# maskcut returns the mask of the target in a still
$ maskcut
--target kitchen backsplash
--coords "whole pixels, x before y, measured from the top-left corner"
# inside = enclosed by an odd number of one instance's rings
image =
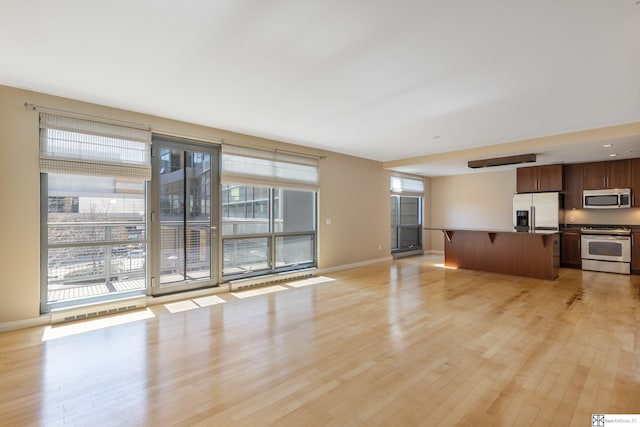
[[[627,209],[575,209],[565,210],[564,215],[565,225],[578,224],[591,224],[614,225],[640,225],[640,208],[631,208]]]

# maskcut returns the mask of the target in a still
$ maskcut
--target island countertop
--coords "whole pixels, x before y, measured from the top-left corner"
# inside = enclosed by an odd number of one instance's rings
[[[550,280],[558,278],[560,261],[559,246],[559,231],[553,230],[538,230],[531,232],[521,232],[513,230],[466,229],[462,228],[425,227],[424,230],[442,231],[445,238],[445,265],[449,267],[469,269]]]
[[[560,233],[560,230],[539,230],[541,229],[530,231],[518,231],[511,229],[485,229],[475,228],[453,227],[424,227],[424,230],[435,231],[474,231],[488,233],[506,233],[529,234],[537,234],[544,235]]]

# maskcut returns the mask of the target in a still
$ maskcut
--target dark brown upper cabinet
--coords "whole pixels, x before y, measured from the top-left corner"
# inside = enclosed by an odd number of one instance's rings
[[[581,209],[583,206],[583,164],[568,164],[564,166],[564,186],[565,190],[564,199],[564,207],[567,209]]]
[[[609,189],[616,188],[630,188],[632,179],[632,163],[630,159],[622,160],[588,163],[583,164],[583,188],[586,190]]]
[[[516,174],[517,182],[517,193],[563,191],[563,165],[559,164],[549,165],[517,168]]]

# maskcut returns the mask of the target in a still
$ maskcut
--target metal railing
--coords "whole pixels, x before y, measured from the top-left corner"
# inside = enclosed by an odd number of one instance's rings
[[[54,289],[61,286],[75,286],[99,283],[108,283],[125,279],[144,279],[146,264],[146,249],[147,241],[145,224],[140,221],[111,221],[105,222],[85,221],[75,222],[49,222],[47,247],[48,251],[47,264],[47,273],[49,288]]]

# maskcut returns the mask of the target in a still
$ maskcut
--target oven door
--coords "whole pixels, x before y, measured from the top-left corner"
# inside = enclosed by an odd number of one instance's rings
[[[630,262],[631,240],[629,236],[586,235],[584,233],[581,238],[581,255],[583,259],[624,262]]]

